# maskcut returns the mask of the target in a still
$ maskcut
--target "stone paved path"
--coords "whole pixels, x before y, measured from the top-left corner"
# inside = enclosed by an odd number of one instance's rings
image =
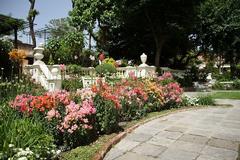
[[[238,153],[238,146],[240,142],[240,101],[234,100],[219,100],[218,103],[234,104],[234,107],[222,107],[206,108],[195,110],[181,112],[168,115],[168,116],[153,120],[139,127],[129,134],[111,149],[104,158],[104,160],[236,160]]]

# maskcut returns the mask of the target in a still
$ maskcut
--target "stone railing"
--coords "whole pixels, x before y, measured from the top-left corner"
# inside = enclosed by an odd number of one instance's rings
[[[46,90],[51,91],[57,90],[61,89],[61,75],[60,66],[58,65],[53,65],[51,69],[42,61],[40,60],[44,57],[42,53],[44,49],[42,44],[34,49],[35,54],[34,55],[34,57],[35,61],[33,65],[26,65],[24,68],[24,73],[29,74],[33,80],[34,79],[37,82],[41,84]]]
[[[184,75],[186,71],[184,70],[179,70],[173,69],[166,67],[160,67],[161,71],[161,75],[162,74],[165,72],[170,72],[175,76],[180,78],[184,78]]]
[[[134,76],[144,78],[148,77],[152,77],[155,76],[156,72],[155,73],[156,68],[153,66],[137,67],[128,66],[126,67],[118,67],[116,68],[117,72],[113,74],[112,73],[112,77],[117,78],[128,78],[129,76],[129,74],[133,74]],[[81,77],[84,76],[93,77],[97,77],[97,72],[96,74],[95,68],[91,67],[87,68],[88,67],[82,67],[77,74],[73,74]],[[66,78],[71,77],[71,73],[67,71],[66,70],[65,76]]]

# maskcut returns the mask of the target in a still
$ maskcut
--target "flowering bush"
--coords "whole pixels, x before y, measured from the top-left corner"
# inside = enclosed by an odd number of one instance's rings
[[[164,72],[164,74],[163,75],[158,77],[158,81],[163,85],[165,85],[171,82],[175,82],[175,80],[174,80],[172,75],[171,72]]]
[[[19,63],[21,63],[24,58],[26,58],[26,54],[24,50],[13,49],[12,51],[7,54],[9,54],[9,58],[13,61],[15,61]]]
[[[165,103],[166,107],[172,107],[176,106],[176,105],[181,103],[182,99],[181,100],[181,96],[183,92],[183,91],[179,84],[175,82],[172,82],[168,84],[164,87],[164,95]]]
[[[118,125],[119,119],[118,110],[115,105],[113,101],[104,98],[99,94],[97,94],[94,99],[94,104],[96,107],[96,129],[101,133],[111,133],[116,130],[118,129]]]
[[[110,133],[117,130],[119,128],[118,123],[121,121],[127,121],[140,118],[148,112],[157,111],[168,108],[178,106],[182,101],[182,95],[183,91],[179,84],[174,81],[171,73],[167,72],[161,76],[149,79],[138,79],[134,73],[130,73],[129,78],[116,81],[112,83],[103,82],[100,80],[90,88],[80,89],[71,93],[66,91],[47,92],[47,93],[37,96],[25,94],[19,95],[11,102],[11,107],[19,112],[27,115],[27,118],[31,118],[36,112],[40,118],[39,118],[49,134],[53,136],[55,144],[59,145],[63,145],[68,148],[75,147],[88,142],[96,137],[96,133]]]
[[[153,111],[157,111],[161,110],[165,102],[164,95],[164,87],[159,84],[161,83],[158,83],[154,80],[150,80],[148,79],[144,81],[145,86],[145,90],[148,95],[148,97],[149,97],[147,102],[148,104],[148,110],[149,112]]]

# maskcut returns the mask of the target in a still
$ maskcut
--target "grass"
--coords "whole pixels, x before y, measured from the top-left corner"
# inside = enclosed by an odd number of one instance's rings
[[[236,92],[217,92],[212,94],[212,97],[215,99],[240,99],[240,92],[234,91]]]
[[[98,140],[89,145],[83,146],[78,147],[67,152],[62,153],[60,157],[59,156],[60,160],[80,160],[78,159],[85,160],[89,160],[93,159],[93,158],[97,152],[99,152],[106,143],[110,141],[109,140],[116,136],[119,133],[111,133],[113,134],[106,135],[102,135],[102,136],[98,138]],[[160,112],[153,112],[149,113],[144,117],[138,120],[134,120],[126,123],[123,125],[120,126],[125,130],[137,124],[146,122],[159,117],[178,111],[184,111],[182,110],[197,108],[204,107],[206,106],[199,106],[197,107],[189,107],[173,108],[168,110],[164,110]]]

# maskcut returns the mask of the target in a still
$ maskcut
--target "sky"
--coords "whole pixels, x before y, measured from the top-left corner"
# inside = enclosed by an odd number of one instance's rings
[[[35,30],[39,29],[44,28],[47,23],[52,19],[54,19],[63,18],[68,16],[68,12],[71,10],[72,6],[71,0],[36,0],[35,5],[35,9],[40,12],[39,13],[38,17],[37,15],[34,22],[36,24],[35,26]],[[9,15],[10,15],[15,18],[18,18],[26,20],[26,19],[30,5],[29,1],[27,0],[0,0],[0,14]],[[20,36],[19,39],[26,43],[27,42],[29,41],[27,36]],[[37,38],[37,44],[42,43],[40,42],[44,40],[40,38],[39,38]]]

